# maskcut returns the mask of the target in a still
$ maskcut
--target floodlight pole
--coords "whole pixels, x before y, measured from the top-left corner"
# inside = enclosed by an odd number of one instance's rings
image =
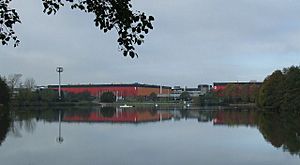
[[[57,67],[56,70],[58,72],[59,76],[59,86],[58,90],[59,94],[59,100],[61,100],[61,74],[63,71],[63,67]]]

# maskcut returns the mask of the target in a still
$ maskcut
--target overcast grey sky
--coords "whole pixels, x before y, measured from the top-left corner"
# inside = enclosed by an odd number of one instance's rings
[[[132,83],[136,82],[152,84],[159,84],[172,86],[177,85],[194,87],[201,83],[211,83],[215,81],[245,81],[256,80],[261,81],[276,69],[300,64],[300,0],[133,0],[134,9],[143,11],[155,17],[154,28],[146,38],[145,43],[138,47],[139,58],[132,59],[124,56],[118,51],[116,30],[105,34],[94,27],[93,16],[67,8],[63,8],[55,15],[49,16],[42,13],[43,8],[41,0],[14,0],[13,5],[18,10],[23,24],[17,25],[16,30],[21,42],[20,46],[16,48],[12,46],[0,46],[0,75],[7,75],[13,73],[22,73],[24,77],[33,77],[39,85],[55,84],[57,80],[56,66],[61,65],[65,68],[63,75],[63,83],[67,84],[86,83]]]

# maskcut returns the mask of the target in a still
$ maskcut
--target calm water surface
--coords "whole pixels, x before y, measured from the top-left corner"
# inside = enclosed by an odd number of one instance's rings
[[[92,165],[104,164],[109,165],[158,165],[162,164],[183,165],[181,164],[197,165],[201,164],[206,165],[251,165],[255,164],[264,165],[300,165],[300,116],[296,114],[276,114],[242,110],[238,111],[220,110],[159,110],[139,108],[125,110],[113,108],[100,108],[94,107],[79,109],[49,109],[13,111],[8,114],[0,112],[0,159],[1,165],[81,165],[85,164]]]

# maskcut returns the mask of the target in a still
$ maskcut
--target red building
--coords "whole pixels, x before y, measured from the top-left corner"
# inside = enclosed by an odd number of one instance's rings
[[[89,92],[92,96],[99,97],[104,92],[113,92],[116,96],[120,97],[141,96],[148,96],[152,93],[161,94],[171,94],[172,90],[171,87],[154,85],[140,84],[137,83],[133,84],[95,84],[75,85],[62,85],[60,89],[64,92],[75,93]],[[49,89],[58,90],[58,85],[49,85],[48,87]]]

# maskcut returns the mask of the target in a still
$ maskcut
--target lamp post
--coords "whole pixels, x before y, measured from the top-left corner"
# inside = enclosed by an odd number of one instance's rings
[[[56,68],[57,73],[58,71],[59,77],[59,90],[58,88],[59,94],[59,100],[61,100],[61,74],[63,71],[63,67],[60,66]]]

